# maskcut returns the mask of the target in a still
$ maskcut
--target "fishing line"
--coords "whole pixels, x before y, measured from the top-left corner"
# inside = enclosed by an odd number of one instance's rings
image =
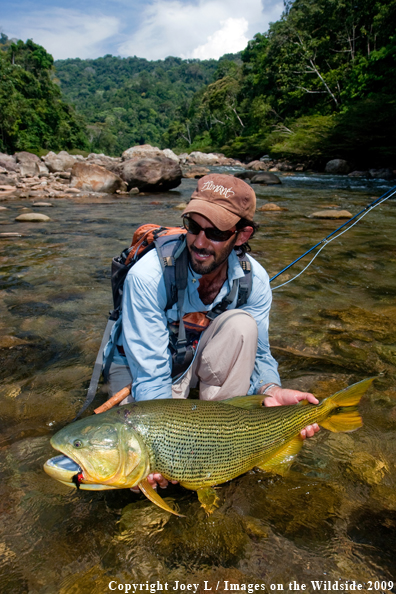
[[[355,215],[318,243],[271,278],[270,281],[271,282],[308,254],[318,247],[323,244],[307,265],[295,276],[282,284],[271,289],[273,291],[286,285],[298,278],[303,272],[305,272],[319,254],[327,245],[350,229],[372,210],[396,194],[396,187],[389,190],[384,194]],[[336,235],[335,234],[345,227],[346,225],[348,227]]]

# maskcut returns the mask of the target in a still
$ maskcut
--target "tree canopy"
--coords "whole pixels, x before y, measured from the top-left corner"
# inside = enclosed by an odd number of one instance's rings
[[[185,60],[173,57],[155,61],[134,57],[122,58],[109,55],[93,60],[69,59],[55,62],[45,49],[31,41],[15,43],[2,33],[0,40],[0,150],[85,148],[91,151],[117,155],[130,146],[147,143],[180,151],[202,150],[224,152],[228,157],[257,158],[265,153],[313,164],[322,164],[330,158],[345,158],[358,167],[394,165],[396,150],[396,0],[286,0],[284,14],[263,33],[257,33],[241,54],[224,56],[218,60]]]
[[[19,150],[38,151],[45,149],[57,150],[87,147],[84,121],[76,114],[71,106],[63,100],[59,87],[52,80],[54,75],[53,58],[45,49],[29,40],[25,43],[21,41],[9,42],[7,36],[2,34],[0,46],[0,150],[11,153]]]

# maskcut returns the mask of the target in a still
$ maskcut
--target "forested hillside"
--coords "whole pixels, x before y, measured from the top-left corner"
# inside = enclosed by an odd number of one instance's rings
[[[198,61],[170,57],[164,60],[150,61],[138,57],[123,58],[108,56],[93,60],[74,59],[57,61],[54,68],[52,57],[42,48],[31,41],[11,43],[4,34],[0,40],[0,151],[83,148],[116,156],[130,146],[146,143],[181,151],[199,150],[224,152],[228,157],[257,158],[265,153],[319,166],[330,158],[345,158],[356,167],[395,166],[396,144],[396,0],[286,0],[284,15],[264,33],[258,33],[241,54],[225,56],[219,60]]]
[[[88,124],[89,143],[93,151],[103,151],[108,154],[119,154],[130,146],[147,143],[164,146],[167,142],[164,135],[174,121],[186,116],[196,92],[212,81],[219,62],[215,60],[202,61],[194,60],[186,60],[170,57],[164,60],[154,61],[133,57],[123,59],[108,55],[102,58],[91,60],[70,59],[56,62],[57,76],[63,93],[85,118]],[[188,130],[184,133],[188,140]]]
[[[85,125],[81,117],[77,115],[69,104],[62,100],[60,89],[51,79],[53,72],[53,58],[45,49],[29,40],[25,43],[21,41],[15,43],[9,40],[5,34],[1,34],[0,43],[0,151],[11,153],[22,150],[39,152],[44,149],[57,150],[79,148],[88,148],[85,132]]]
[[[189,148],[179,132],[189,129],[193,148],[220,149],[228,155],[257,156],[265,152],[294,159],[303,159],[318,163],[333,157],[343,157],[359,165],[394,163],[396,150],[396,0],[296,0],[289,3],[281,19],[272,25],[265,35],[257,34],[242,54],[242,65],[224,62],[217,72],[216,81],[206,87],[192,103],[186,117],[182,117],[171,126],[173,144]]]

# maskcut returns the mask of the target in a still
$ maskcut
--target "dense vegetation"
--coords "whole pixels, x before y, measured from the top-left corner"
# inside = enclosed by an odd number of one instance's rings
[[[216,80],[205,88],[191,104],[186,118],[182,116],[171,128],[174,144],[179,130],[189,128],[193,148],[219,149],[229,155],[254,156],[268,152],[275,155],[318,162],[334,157],[343,157],[359,165],[394,163],[396,152],[396,0],[296,0],[288,3],[281,19],[272,25],[265,35],[257,34],[242,54],[242,65],[223,62],[216,73]]]
[[[175,119],[188,110],[196,92],[212,81],[218,64],[217,60],[199,61],[169,57],[164,60],[154,61],[133,57],[122,59],[108,55],[102,58],[91,60],[69,59],[56,62],[57,73],[63,93],[87,120],[90,146],[93,151],[103,151],[108,154],[119,154],[128,147],[138,144],[164,145],[164,134]]]
[[[15,43],[9,40],[5,34],[1,34],[0,43],[0,151],[11,153],[22,150],[39,152],[44,149],[58,150],[78,148],[88,148],[85,133],[85,126],[80,116],[76,115],[72,107],[62,99],[60,88],[51,79],[53,72],[53,58],[45,49],[29,40],[25,43],[19,41]]]
[[[84,147],[92,151],[118,155],[129,146],[146,143],[181,151],[202,150],[220,151],[233,157],[254,158],[266,153],[293,160],[322,164],[329,158],[344,157],[357,167],[394,165],[396,150],[396,0],[285,0],[285,10],[280,20],[272,24],[266,34],[257,34],[240,55],[225,56],[218,61],[184,60],[172,57],[159,61],[108,56],[94,60],[69,59],[56,62],[54,71],[52,59],[43,48],[30,42],[9,43],[4,34],[0,40],[0,104],[1,150]],[[68,104],[62,102],[59,87]]]

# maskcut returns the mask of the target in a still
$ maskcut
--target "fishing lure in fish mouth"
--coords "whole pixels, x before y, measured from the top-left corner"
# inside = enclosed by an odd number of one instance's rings
[[[170,513],[181,515],[164,501],[148,482],[147,477],[151,472],[159,472],[168,480],[178,481],[185,488],[196,491],[201,504],[208,513],[214,512],[219,500],[214,487],[255,468],[284,475],[303,445],[300,430],[310,424],[316,423],[333,432],[354,431],[362,426],[362,420],[357,410],[357,406],[362,396],[371,385],[375,378],[369,378],[330,396],[317,405],[302,403],[297,405],[267,408],[262,406],[263,395],[243,396],[223,401],[198,401],[171,399],[146,401],[123,406],[123,411],[128,410],[129,415],[119,414],[120,410],[115,409],[79,420],[65,427],[51,438],[51,445],[62,454],[47,461],[44,466],[45,472],[65,485],[82,490],[102,490],[138,487],[152,502]]]
[[[303,270],[295,276],[282,284],[272,288],[272,291],[276,290],[290,283],[304,273],[327,244],[336,239],[355,225],[372,210],[396,194],[396,186],[389,190],[379,198],[375,200],[339,227],[292,262],[275,275],[269,279],[271,283],[274,280],[303,258],[321,245],[321,247]],[[339,234],[338,231],[342,231]]]

